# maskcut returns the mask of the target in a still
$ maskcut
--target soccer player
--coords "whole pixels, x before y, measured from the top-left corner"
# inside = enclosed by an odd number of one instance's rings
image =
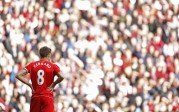
[[[39,52],[40,56],[40,60],[38,61],[33,62],[27,65],[24,69],[20,70],[16,76],[17,79],[29,86],[32,90],[32,94],[30,108],[30,112],[54,112],[54,108],[53,91],[54,87],[63,80],[63,78],[60,74],[60,68],[55,64],[51,62],[50,63],[51,57],[51,49],[45,46],[46,47],[42,47]],[[29,73],[30,73],[30,77],[32,84],[25,78],[23,76]],[[58,79],[54,81],[54,76],[57,75],[58,77]]]

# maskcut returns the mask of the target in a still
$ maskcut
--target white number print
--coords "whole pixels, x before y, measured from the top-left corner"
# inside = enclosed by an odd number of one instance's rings
[[[38,85],[42,85],[44,82],[44,70],[38,70],[37,74],[38,76],[37,81]]]

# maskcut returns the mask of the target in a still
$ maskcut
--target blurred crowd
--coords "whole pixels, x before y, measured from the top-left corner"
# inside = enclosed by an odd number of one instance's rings
[[[65,78],[64,81],[55,88],[54,96],[55,108],[57,112],[167,112],[172,112],[179,111],[179,3],[175,0],[0,0],[0,111],[11,112],[28,112],[30,107],[30,98],[32,94],[30,88],[15,79],[16,73],[27,64],[33,61],[39,60],[39,56],[38,52],[39,48],[45,45],[51,47],[53,54],[52,59],[61,69],[62,73]],[[28,74],[25,78],[29,78]]]

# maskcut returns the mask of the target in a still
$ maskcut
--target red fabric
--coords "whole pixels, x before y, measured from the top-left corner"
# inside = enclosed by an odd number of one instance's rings
[[[168,74],[159,70],[157,70],[156,73],[157,81],[159,80],[157,79],[164,78],[166,82],[168,79]]]
[[[117,8],[113,8],[113,11],[114,15],[119,16],[120,14],[120,13]]]
[[[175,66],[173,57],[171,57],[167,56],[166,58],[167,72],[167,73],[174,72],[175,72]]]
[[[151,112],[153,112],[155,107],[156,106],[152,103],[148,103],[149,109]]]
[[[95,39],[96,38],[90,35],[87,37],[88,42],[89,41],[91,41]]]
[[[57,8],[61,9],[61,8],[63,1],[61,0],[55,0],[54,4],[55,8]]]
[[[25,18],[29,17],[28,16],[28,11],[27,11],[23,12],[24,19]]]
[[[10,106],[5,104],[5,103],[4,99],[0,97],[0,102],[3,106],[4,104],[5,110],[2,112],[9,112],[10,108]],[[1,111],[1,110],[0,109],[0,111]]]
[[[121,67],[123,70],[129,66],[133,65],[132,64],[132,61],[130,59],[126,59],[128,58],[124,55],[122,56],[123,64]]]
[[[124,9],[127,11],[129,10],[129,6],[130,2],[129,4],[130,1],[128,0],[124,0],[123,5]]]
[[[142,15],[143,12],[142,7],[138,7],[140,8],[137,8],[138,14],[141,15]]]
[[[30,112],[54,112],[54,105],[53,96],[47,96],[41,95],[43,96],[40,96],[36,97],[38,96],[32,97],[30,107]]]
[[[132,37],[136,38],[138,36],[138,32],[134,31],[132,33]]]
[[[29,74],[30,72],[30,76],[32,83],[33,89],[36,91],[32,94],[37,95],[52,94],[53,92],[47,90],[48,87],[52,84],[54,80],[54,76],[58,73],[60,72],[60,68],[56,65],[48,61],[42,60],[34,62],[33,62],[26,66],[25,68],[28,72]]]
[[[178,112],[179,110],[179,104],[178,104],[174,106],[173,107],[173,111],[174,111]]]
[[[152,42],[149,47],[149,49],[151,45],[152,46],[156,49],[154,50],[160,50],[163,46],[164,45],[163,41],[161,41],[158,43]]]

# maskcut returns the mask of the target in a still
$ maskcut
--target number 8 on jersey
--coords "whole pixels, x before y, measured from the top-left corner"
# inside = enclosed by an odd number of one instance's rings
[[[44,70],[40,69],[41,70],[38,70],[37,74],[38,76],[37,81],[38,85],[42,85],[44,82]]]

